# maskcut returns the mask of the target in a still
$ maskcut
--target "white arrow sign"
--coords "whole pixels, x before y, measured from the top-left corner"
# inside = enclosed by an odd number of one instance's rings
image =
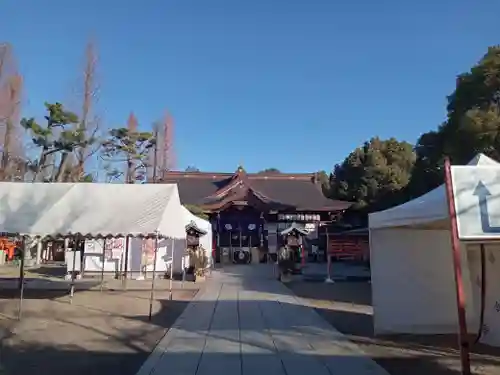
[[[460,239],[479,240],[500,238],[500,167],[468,166],[452,166],[451,171],[456,210],[459,235]]]

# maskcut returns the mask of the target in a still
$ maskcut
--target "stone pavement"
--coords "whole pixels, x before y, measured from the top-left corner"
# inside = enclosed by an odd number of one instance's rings
[[[361,352],[359,348],[334,329],[303,301],[294,295],[273,277],[271,268],[266,265],[243,266],[237,265],[214,271],[204,287],[161,341],[136,375],[170,374],[177,375],[211,375],[215,374],[250,375],[388,375],[386,371]]]

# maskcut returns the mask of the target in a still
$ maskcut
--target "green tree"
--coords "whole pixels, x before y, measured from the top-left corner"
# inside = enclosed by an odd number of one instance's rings
[[[276,168],[268,168],[263,170],[262,170],[257,173],[259,174],[278,174],[282,172]]]
[[[354,209],[372,210],[386,208],[400,202],[404,197],[404,190],[409,182],[415,159],[412,145],[406,142],[400,142],[393,138],[386,140],[382,140],[378,138],[373,138],[361,147],[355,149],[341,164],[336,165],[330,179],[330,197],[332,198],[354,202]]]
[[[208,216],[199,206],[193,205],[185,205],[186,208],[194,215],[203,219],[208,220],[209,217]]]
[[[49,156],[58,163],[58,167],[55,168],[56,174],[48,178],[49,181],[63,181],[68,165],[68,156],[73,152],[94,142],[94,139],[87,139],[85,129],[73,127],[79,122],[78,118],[74,113],[65,110],[62,104],[58,103],[53,104],[45,103],[48,113],[45,117],[47,124],[44,126],[38,124],[34,118],[23,118],[20,125],[29,132],[34,145],[41,148],[40,157],[31,163],[31,167],[33,171],[33,181],[39,181],[42,171],[49,166]]]
[[[188,172],[200,172],[200,171],[197,167],[193,166],[188,166],[185,171]]]
[[[442,167],[445,156],[449,157],[453,163],[464,164],[471,160],[477,153],[482,152],[495,159],[500,161],[500,46],[489,48],[487,52],[477,64],[472,67],[470,71],[462,74],[457,78],[455,91],[448,97],[447,114],[447,119],[437,130],[423,134],[418,141],[416,147],[417,160],[409,189],[412,196],[418,196],[440,185],[443,181],[444,175]]]
[[[105,160],[111,163],[125,163],[126,167],[126,179],[125,183],[134,183],[137,181],[142,181],[146,176],[147,165],[150,154],[150,149],[155,146],[156,142],[153,134],[149,132],[141,132],[125,128],[110,129],[109,138],[102,143],[102,153]],[[108,176],[112,179],[117,179],[124,174],[119,168],[112,168],[110,163],[108,167]]]
[[[330,188],[331,190],[330,182],[330,178],[326,171],[322,170],[317,172],[314,175],[314,181],[320,185],[323,193],[327,197],[331,195],[331,193]]]

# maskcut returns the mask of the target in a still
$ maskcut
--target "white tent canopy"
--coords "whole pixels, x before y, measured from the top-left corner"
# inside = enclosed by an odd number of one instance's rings
[[[157,232],[162,237],[185,239],[182,207],[180,203],[177,186],[173,184],[131,184],[65,183],[0,183],[0,231],[25,235],[48,236],[79,234],[88,237],[154,236]]]
[[[73,184],[22,183],[5,182],[0,182],[0,231],[12,234],[31,234],[31,229],[36,222],[55,204],[64,197],[73,186]]]
[[[445,185],[443,185],[420,197],[397,207],[369,214],[371,275],[375,333],[447,334],[457,332],[458,323],[452,253],[449,226],[449,217]],[[466,303],[467,323],[471,333],[477,332],[479,320],[479,310],[477,304],[478,285],[476,279],[472,279],[476,273],[469,261],[470,244],[461,243],[462,272]],[[493,160],[480,153],[468,165],[499,165]]]
[[[127,269],[132,278],[143,276],[142,271],[145,269],[149,274],[153,269],[153,263],[143,264],[143,240],[138,238],[130,238],[128,247],[129,255],[125,257],[124,247],[119,251],[119,255],[115,258],[111,259],[106,259],[102,256],[103,252],[104,240],[89,239],[86,242],[87,247],[85,251],[85,272],[101,272],[103,268],[105,272],[123,272],[125,268],[125,263],[124,259],[127,258]],[[209,222],[194,215],[187,209],[183,206],[180,207],[181,216],[176,218],[182,225],[184,229],[184,237],[171,240],[163,240],[159,241],[156,269],[157,272],[163,272],[169,269],[172,264],[174,274],[181,273],[184,267],[187,267],[189,260],[186,253],[185,227],[193,221],[201,229],[205,230],[207,234],[200,238],[200,243],[207,252],[210,251],[212,243],[212,228]],[[72,268],[72,258],[67,261],[68,267],[68,273]],[[126,240],[124,237],[121,242],[124,244]],[[210,258],[209,254],[205,254]]]

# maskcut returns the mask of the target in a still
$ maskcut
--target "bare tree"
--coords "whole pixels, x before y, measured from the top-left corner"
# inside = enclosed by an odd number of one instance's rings
[[[100,121],[98,117],[95,113],[95,106],[99,97],[99,87],[97,81],[97,61],[98,61],[95,43],[90,41],[86,44],[82,79],[78,94],[81,100],[77,113],[79,113],[79,123],[75,126],[77,130],[85,133],[88,139],[94,139],[100,130]],[[60,177],[59,180],[69,179],[73,181],[83,181],[85,178],[85,164],[87,160],[99,150],[100,145],[96,142],[89,142],[86,147],[81,147],[71,155],[63,161],[68,164],[62,167],[62,171],[69,171],[69,173],[64,172]]]
[[[168,171],[176,169],[176,158],[174,146],[174,121],[172,116],[167,112],[164,122],[164,127],[162,136],[163,146],[163,153],[161,156],[163,160],[162,163],[162,167],[164,171]]]
[[[19,125],[22,84],[22,78],[18,72],[16,63],[11,46],[7,43],[0,43],[0,140],[1,144],[0,175],[0,180],[9,180],[22,178],[19,167],[23,162],[24,156],[22,141],[22,133]]]
[[[165,171],[175,170],[176,166],[176,158],[174,146],[174,122],[172,116],[167,112],[162,121],[158,121],[153,125],[156,140],[157,138],[156,151],[156,160],[154,160],[154,154],[152,149],[151,154],[149,157],[150,165],[156,166],[156,171],[150,170],[147,176],[150,178],[154,175],[161,177]]]

